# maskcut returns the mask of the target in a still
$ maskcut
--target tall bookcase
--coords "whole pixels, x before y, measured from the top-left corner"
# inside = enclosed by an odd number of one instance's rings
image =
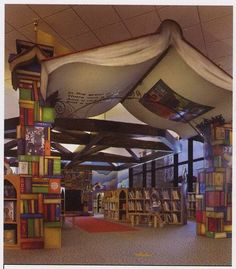
[[[126,221],[127,217],[127,196],[128,190],[126,189],[117,189],[119,190],[106,191],[104,192],[103,205],[104,218],[105,218],[117,221]]]
[[[4,247],[7,248],[19,248],[20,246],[20,192],[19,194],[20,185],[19,176],[11,174],[7,175],[4,175]]]
[[[51,54],[51,49],[34,44],[25,42],[23,45],[24,49],[23,54],[21,48],[21,43],[17,44],[17,50],[18,54],[9,59],[12,75],[13,88],[19,89],[19,124],[16,129],[17,133],[18,173],[18,179],[19,207],[20,219],[19,223],[20,231],[20,247],[25,249],[44,248],[57,248],[61,247],[61,200],[60,192],[61,168],[61,161],[60,157],[51,155],[51,129],[54,122],[55,116],[54,108],[48,106],[41,93],[40,76],[41,69],[40,64],[40,60],[47,57],[48,50]]]
[[[213,238],[223,238],[232,237],[232,160],[232,124],[210,124],[204,147],[205,147],[205,168],[198,172],[198,193],[196,196],[196,211],[197,233],[199,235],[204,235]]]

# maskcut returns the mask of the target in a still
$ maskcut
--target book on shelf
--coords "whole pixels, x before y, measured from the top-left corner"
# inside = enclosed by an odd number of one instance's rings
[[[21,176],[20,179],[20,193],[31,193],[32,191],[32,177],[30,176]]]
[[[43,237],[44,231],[43,233],[44,228],[43,219],[41,218],[21,218],[20,221],[21,233],[21,237],[24,238],[28,238]]]
[[[162,190],[162,198],[165,200],[169,200],[170,198],[168,190]]]
[[[4,201],[4,221],[7,222],[11,222],[15,221],[15,202],[13,201]]]
[[[172,198],[175,200],[179,200],[180,199],[179,195],[178,190],[173,190],[171,191],[172,195]]]
[[[9,245],[15,245],[17,243],[16,234],[16,230],[14,229],[4,229],[4,244]]]

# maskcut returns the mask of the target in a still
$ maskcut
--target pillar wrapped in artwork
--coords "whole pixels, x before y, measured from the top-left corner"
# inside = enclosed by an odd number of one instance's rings
[[[196,207],[197,235],[205,235],[212,238],[224,238],[232,236],[232,127],[231,123],[225,123],[223,118],[220,115],[210,120],[205,120],[198,126],[204,134],[205,140],[204,146],[205,168],[198,173],[198,193],[196,196]]]

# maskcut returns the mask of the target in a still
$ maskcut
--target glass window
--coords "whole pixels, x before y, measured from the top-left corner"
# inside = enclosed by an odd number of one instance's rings
[[[143,186],[143,174],[135,174],[137,175],[133,175],[133,187],[136,188],[142,188]]]
[[[152,174],[151,172],[147,172],[146,175],[146,188],[151,188]]]
[[[143,171],[143,165],[140,165],[133,167],[133,174],[142,173]]]
[[[204,160],[201,161],[193,162],[193,176],[197,177],[198,175],[199,170],[203,169],[204,167]]]
[[[151,162],[147,162],[149,163],[146,163],[146,171],[150,171],[152,167],[152,163]]]
[[[164,166],[172,165],[174,162],[174,155],[172,154],[170,155],[168,155],[164,157]]]
[[[178,177],[182,177],[184,174],[186,170],[186,173],[188,173],[188,164],[183,164],[185,165],[179,165],[178,168]]]
[[[169,168],[160,169],[155,171],[156,181],[156,187],[167,187],[171,185],[169,184],[173,181],[174,175],[174,169],[173,167],[169,167]]]
[[[188,140],[180,140],[181,150],[181,151],[178,156],[178,161],[180,162],[187,161],[188,159]]]
[[[193,159],[201,158],[204,157],[204,144],[201,142],[197,141],[193,141]]]

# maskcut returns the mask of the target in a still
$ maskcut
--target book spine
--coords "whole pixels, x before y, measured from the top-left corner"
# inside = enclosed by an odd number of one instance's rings
[[[20,222],[20,226],[21,238],[27,238],[28,236],[28,224],[27,219],[21,219]]]

